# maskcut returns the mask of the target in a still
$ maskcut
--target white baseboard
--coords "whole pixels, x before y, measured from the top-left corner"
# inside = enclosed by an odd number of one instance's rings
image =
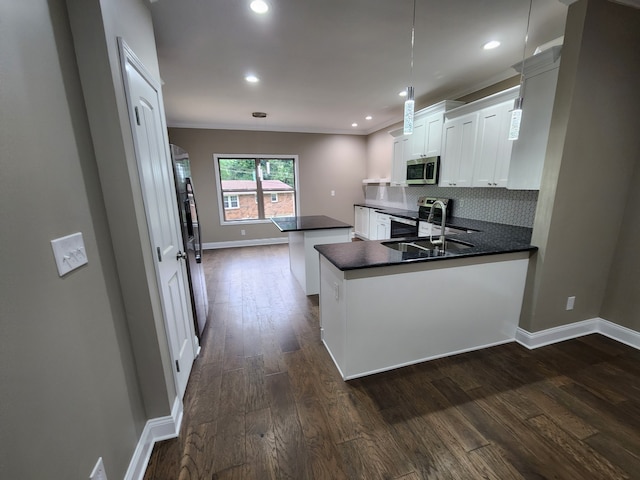
[[[272,238],[257,239],[241,240],[237,241],[215,242],[211,242],[203,243],[202,247],[206,250],[215,249],[241,247],[251,246],[270,245],[288,243],[288,237],[274,237]]]
[[[618,325],[598,317],[591,319],[545,330],[531,333],[519,327],[516,332],[516,341],[522,345],[529,349],[533,349],[594,333],[598,333],[620,342],[637,349],[640,349],[640,332]]]
[[[155,418],[147,421],[133,455],[127,471],[123,480],[143,480],[153,447],[156,442],[177,437],[179,432],[181,423],[183,416],[183,404],[180,398],[176,397],[173,404],[172,411],[170,416]]]

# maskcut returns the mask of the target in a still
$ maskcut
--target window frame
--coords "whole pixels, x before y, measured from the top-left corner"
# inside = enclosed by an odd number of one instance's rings
[[[300,210],[299,167],[299,159],[298,155],[290,154],[227,154],[213,153],[213,164],[216,183],[216,195],[217,199],[220,225],[257,224],[263,224],[272,223],[270,219],[225,220],[224,210],[225,211],[223,198],[224,194],[222,190],[219,166],[219,159],[250,159],[267,160],[272,159],[276,160],[281,159],[291,159],[294,163],[294,192],[295,200],[294,204],[295,210],[295,214],[299,215]],[[257,191],[256,193],[256,201],[257,199]]]

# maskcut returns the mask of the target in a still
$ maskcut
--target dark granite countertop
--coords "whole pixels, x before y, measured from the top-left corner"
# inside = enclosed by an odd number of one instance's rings
[[[324,215],[320,215],[318,216],[307,216],[279,217],[271,218],[272,222],[278,227],[281,232],[303,231],[312,230],[318,230],[344,228],[352,228],[352,225],[340,221]]]
[[[443,256],[429,256],[427,252],[415,253],[397,251],[382,244],[391,241],[411,241],[425,239],[416,237],[378,241],[358,241],[326,245],[315,245],[316,249],[341,271],[401,264],[409,262],[438,261],[445,261],[449,259],[499,254],[526,251],[534,251],[538,248],[530,244],[532,229],[528,228],[456,217],[449,217],[446,222],[447,226],[471,231],[467,233],[447,235],[447,240],[457,241],[471,245],[471,248],[448,252]],[[418,219],[418,213],[405,210],[392,209],[361,204],[365,206],[387,213],[408,218]],[[393,212],[405,212],[402,216]]]

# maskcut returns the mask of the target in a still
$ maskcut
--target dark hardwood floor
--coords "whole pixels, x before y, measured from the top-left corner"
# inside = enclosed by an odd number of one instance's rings
[[[305,297],[289,270],[287,245],[206,251],[204,257],[210,304],[210,317],[185,396],[185,414],[179,438],[157,443],[144,479],[407,479],[605,479],[640,478],[640,352],[597,334],[530,351],[515,343],[433,361],[343,383],[320,339],[317,296]]]

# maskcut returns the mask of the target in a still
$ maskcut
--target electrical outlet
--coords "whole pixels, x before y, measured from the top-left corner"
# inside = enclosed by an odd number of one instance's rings
[[[332,195],[330,196],[335,196],[335,190],[331,190],[330,194]]]
[[[573,310],[575,302],[575,296],[571,296],[567,298],[566,309],[567,310]]]
[[[246,233],[245,229],[241,229],[241,234],[243,237]]]
[[[93,470],[90,475],[89,480],[108,480],[107,477],[104,466],[102,458],[100,456]]]

